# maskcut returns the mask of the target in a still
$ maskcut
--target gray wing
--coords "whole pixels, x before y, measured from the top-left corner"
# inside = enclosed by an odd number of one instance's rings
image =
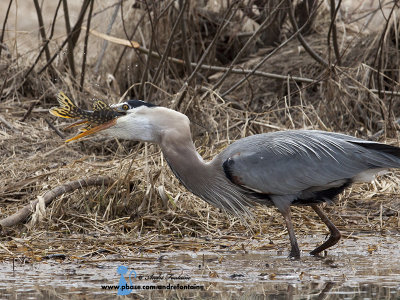
[[[320,131],[300,130],[270,133],[252,136],[239,140],[231,145],[221,153],[218,159],[223,163],[225,173],[232,182],[258,192],[267,194],[280,195],[296,194],[309,189],[321,190],[339,186],[351,180],[364,171],[396,167],[400,167],[400,148],[373,142],[366,141],[345,135]]]

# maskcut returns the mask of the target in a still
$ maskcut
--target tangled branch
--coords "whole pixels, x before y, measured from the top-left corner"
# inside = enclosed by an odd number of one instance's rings
[[[39,201],[43,201],[45,206],[47,206],[55,199],[59,196],[65,193],[70,192],[82,188],[90,186],[95,186],[110,185],[113,181],[110,177],[100,176],[98,177],[92,177],[69,182],[62,185],[58,186],[47,192],[43,196],[36,200],[31,201],[30,203],[12,215],[0,220],[0,227],[9,227],[14,226],[21,223],[29,217],[36,209],[36,207],[39,203]]]

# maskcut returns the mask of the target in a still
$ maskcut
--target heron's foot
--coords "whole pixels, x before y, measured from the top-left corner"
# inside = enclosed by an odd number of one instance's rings
[[[321,245],[318,247],[309,253],[314,256],[319,256],[320,253],[328,248],[329,248],[333,246],[339,241],[341,237],[341,233],[340,232],[336,230],[337,231],[332,231],[327,241],[326,241]]]
[[[300,251],[298,247],[292,247],[289,255],[289,258],[298,260],[299,258],[300,260]]]
[[[327,241],[326,241],[321,245],[309,253],[312,255],[317,255],[326,249],[333,246],[340,240],[341,236],[341,234],[334,224],[331,222],[318,205],[311,205],[312,209],[313,209],[328,228],[330,232],[330,235]]]

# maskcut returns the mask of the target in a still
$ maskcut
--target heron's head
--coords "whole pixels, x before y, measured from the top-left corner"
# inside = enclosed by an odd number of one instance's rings
[[[128,100],[128,101],[110,106],[116,111],[116,117],[112,120],[96,126],[67,141],[70,141],[99,132],[106,134],[106,135],[122,139],[159,143],[162,136],[165,132],[172,130],[178,130],[189,126],[189,120],[185,115],[173,110],[163,107],[158,106],[139,100]]]

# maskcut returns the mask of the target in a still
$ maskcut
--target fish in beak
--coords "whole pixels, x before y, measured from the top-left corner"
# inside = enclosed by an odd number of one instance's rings
[[[112,120],[107,122],[96,126],[89,129],[83,129],[85,130],[76,136],[65,141],[68,142],[79,139],[86,136],[93,134],[100,131],[104,130],[113,126],[116,124],[116,119],[114,119]]]
[[[125,113],[117,110],[102,101],[98,100],[93,103],[93,111],[81,109],[74,103],[62,92],[60,92],[57,97],[59,103],[59,107],[52,107],[49,111],[52,115],[63,118],[79,119],[81,120],[66,127],[65,130],[77,126],[86,125],[86,127],[81,128],[81,133],[74,137],[65,141],[68,142],[79,139],[83,137],[88,136],[111,127],[115,125],[118,117],[125,115]]]

